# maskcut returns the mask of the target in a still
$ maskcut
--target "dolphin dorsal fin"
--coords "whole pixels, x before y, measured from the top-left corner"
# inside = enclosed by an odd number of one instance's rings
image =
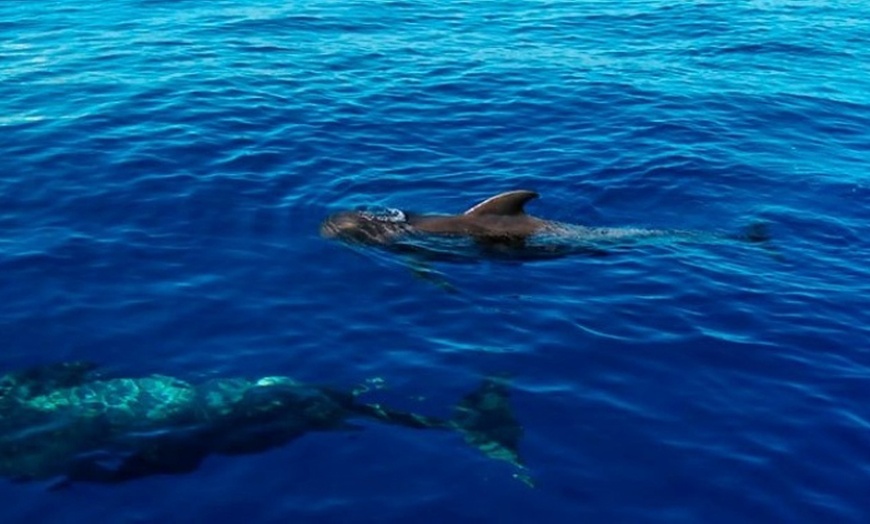
[[[464,215],[474,216],[487,215],[524,215],[524,205],[529,201],[539,197],[539,194],[533,191],[525,190],[514,190],[493,196],[477,204],[465,211]]]

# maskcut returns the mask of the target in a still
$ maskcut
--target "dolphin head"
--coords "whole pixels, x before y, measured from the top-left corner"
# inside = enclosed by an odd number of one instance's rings
[[[334,238],[352,243],[369,244],[386,244],[409,230],[408,219],[405,212],[395,209],[345,211],[330,215],[321,225],[320,230],[321,235],[327,238]]]

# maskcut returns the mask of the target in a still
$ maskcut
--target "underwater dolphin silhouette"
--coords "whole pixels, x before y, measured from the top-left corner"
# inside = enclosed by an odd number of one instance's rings
[[[538,193],[528,190],[513,190],[493,196],[475,205],[458,215],[427,215],[393,209],[377,211],[344,211],[329,216],[320,227],[321,235],[354,244],[379,246],[398,251],[432,255],[499,256],[511,258],[532,258],[556,256],[572,253],[600,255],[607,254],[606,248],[654,239],[708,241],[732,239],[756,242],[768,240],[762,224],[755,224],[741,234],[725,234],[701,231],[668,229],[651,229],[628,227],[590,227],[538,218],[525,212],[525,204],[539,197]]]
[[[492,458],[506,461],[523,470],[517,449],[523,432],[508,403],[508,387],[504,380],[489,377],[455,406],[453,418],[441,419],[358,401],[358,393],[302,384],[282,375],[258,379],[218,378],[195,384],[162,375],[128,378],[101,378],[89,363],[73,362],[41,366],[0,376],[0,475],[16,480],[59,479],[53,487],[63,487],[75,482],[116,483],[156,474],[178,474],[193,471],[211,454],[235,455],[260,452],[289,442],[311,432],[351,429],[350,419],[365,418],[409,428],[458,431],[468,443]],[[530,484],[530,479],[520,472],[513,476]]]

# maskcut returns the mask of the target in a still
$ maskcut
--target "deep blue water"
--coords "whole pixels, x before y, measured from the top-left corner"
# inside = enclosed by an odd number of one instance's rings
[[[363,423],[365,431],[310,434],[280,449],[256,455],[211,458],[192,475],[155,477],[118,486],[79,485],[53,493],[42,483],[0,482],[0,522],[677,522],[870,522],[870,204],[870,5],[857,1],[684,2],[675,0],[570,2],[159,0],[5,2],[0,7],[0,370],[60,360],[94,360],[119,376],[166,373],[194,381],[208,377],[281,375],[348,388],[377,377],[387,386],[370,397],[404,409],[442,416],[487,373],[511,375],[515,413],[526,429],[520,450],[536,488],[515,481],[510,465],[487,459],[456,435]],[[318,237],[318,223],[331,212],[360,205],[383,205],[429,212],[457,212],[494,193],[515,188],[536,189],[543,197],[528,208],[538,216],[588,225],[734,230],[765,221],[773,237],[768,249],[735,243],[646,245],[605,257],[571,257],[539,262],[436,263],[433,268],[456,292],[417,276],[395,255],[350,248]]]

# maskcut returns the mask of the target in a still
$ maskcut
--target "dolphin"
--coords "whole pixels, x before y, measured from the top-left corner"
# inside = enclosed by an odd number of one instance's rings
[[[608,247],[655,240],[677,241],[681,240],[698,241],[735,240],[759,242],[769,239],[761,223],[754,225],[741,234],[725,234],[701,231],[670,229],[652,229],[629,227],[591,227],[543,219],[527,214],[525,208],[527,203],[539,197],[538,193],[528,190],[513,190],[490,197],[455,215],[429,215],[394,209],[342,211],[329,216],[321,225],[320,232],[323,237],[337,239],[352,244],[377,246],[400,252],[407,252],[450,259],[486,256],[512,258],[546,258],[573,253],[605,255]]]
[[[91,363],[73,362],[45,365],[0,376],[0,475],[17,481],[54,480],[53,488],[65,487],[74,482],[117,483],[157,474],[180,474],[195,470],[208,455],[236,455],[261,452],[314,432],[354,429],[351,419],[367,419],[408,428],[456,431],[489,457],[511,463],[518,470],[514,477],[530,484],[518,452],[522,429],[509,406],[507,382],[500,378],[487,378],[455,406],[453,418],[444,419],[398,410],[357,399],[365,390],[349,391],[303,384],[281,375],[251,380],[240,378],[216,378],[196,384],[163,375],[115,378],[103,377]]]

